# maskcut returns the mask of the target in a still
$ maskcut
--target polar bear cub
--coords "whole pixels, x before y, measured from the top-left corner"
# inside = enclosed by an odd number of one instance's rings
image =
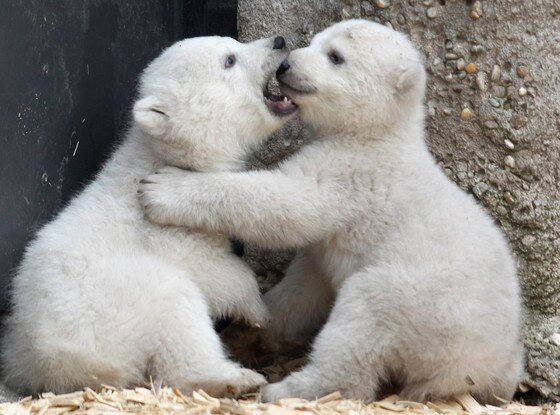
[[[13,309],[3,341],[2,355],[6,382],[18,391],[32,393],[44,391],[65,392],[102,383],[122,387],[142,383],[151,378],[187,391],[200,387],[213,394],[238,393],[265,383],[264,377],[228,360],[210,318],[229,317],[256,325],[267,323],[268,313],[261,299],[254,275],[248,266],[231,252],[229,239],[221,235],[154,225],[147,221],[137,198],[138,180],[161,166],[172,165],[199,171],[240,170],[247,154],[280,126],[295,107],[290,101],[275,97],[266,91],[267,82],[288,54],[283,38],[279,37],[242,44],[230,38],[208,37],[183,40],[170,47],[151,63],[142,75],[138,101],[134,106],[132,125],[123,142],[95,179],[51,222],[41,229],[27,250],[13,283]]]
[[[523,351],[520,339],[521,302],[514,261],[503,235],[487,214],[440,171],[424,143],[423,101],[426,75],[418,52],[405,36],[379,24],[356,20],[336,24],[316,36],[308,47],[294,51],[277,73],[282,90],[299,106],[301,117],[314,134],[314,141],[273,171],[229,173],[191,174],[169,167],[150,177],[141,189],[141,199],[152,221],[219,231],[266,247],[300,247],[282,282],[265,295],[273,320],[263,337],[270,342],[295,341],[308,337],[326,321],[314,342],[308,365],[278,383],[263,387],[265,400],[293,397],[314,398],[339,390],[346,398],[376,399],[381,384],[387,381],[401,388],[400,396],[407,399],[443,398],[469,392],[482,401],[512,397],[523,371]]]

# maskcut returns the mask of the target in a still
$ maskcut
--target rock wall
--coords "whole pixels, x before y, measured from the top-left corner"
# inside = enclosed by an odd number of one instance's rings
[[[528,374],[525,384],[548,398],[558,398],[560,394],[560,212],[560,1],[493,0],[475,1],[443,0],[238,0],[238,26],[240,39],[244,41],[280,34],[286,37],[291,47],[305,46],[314,35],[334,22],[350,18],[366,18],[407,33],[424,55],[429,77],[426,101],[427,136],[432,153],[444,172],[463,189],[474,194],[500,224],[510,241],[517,259],[527,313],[525,336]],[[272,138],[269,146],[256,155],[255,165],[270,165],[298,148],[308,138],[297,120]]]

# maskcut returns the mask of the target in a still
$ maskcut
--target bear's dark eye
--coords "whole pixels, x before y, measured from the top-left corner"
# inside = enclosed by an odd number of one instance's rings
[[[328,53],[329,58],[333,64],[338,65],[344,63],[344,59],[343,58],[339,53],[335,51],[332,51]]]
[[[226,57],[225,64],[225,68],[230,68],[234,66],[236,62],[236,58],[235,55],[230,55]]]

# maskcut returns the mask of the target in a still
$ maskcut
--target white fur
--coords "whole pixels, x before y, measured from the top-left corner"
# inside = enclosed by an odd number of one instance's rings
[[[273,49],[273,38],[242,44],[228,38],[210,37],[184,40],[170,47],[145,70],[141,80],[140,97],[134,108],[134,121],[123,142],[96,178],[51,222],[41,229],[27,250],[13,283],[13,310],[3,342],[3,359],[6,381],[18,391],[29,393],[44,391],[65,392],[102,383],[123,387],[144,382],[152,378],[188,391],[201,387],[213,394],[238,393],[266,382],[263,377],[228,360],[210,318],[230,317],[254,324],[265,324],[269,317],[252,271],[243,261],[231,253],[230,242],[225,236],[151,224],[144,216],[137,198],[138,179],[167,164],[204,171],[240,169],[247,154],[284,122],[268,111],[263,100],[263,87],[287,54],[286,50]],[[237,62],[232,68],[224,68],[225,57],[236,54]]]
[[[292,68],[279,78],[285,90],[300,107],[301,116],[314,133],[315,140],[273,171],[205,174],[192,174],[168,167],[142,187],[141,199],[151,220],[223,232],[269,248],[297,247],[301,249],[283,281],[264,296],[274,319],[263,337],[269,341],[302,341],[327,320],[313,345],[309,365],[280,382],[263,388],[263,399],[272,400],[291,396],[316,398],[339,389],[344,397],[374,399],[382,383],[388,381],[402,388],[401,397],[408,399],[442,398],[469,392],[482,401],[492,401],[494,395],[508,399],[513,395],[522,372],[523,354],[520,339],[520,296],[514,263],[504,236],[486,213],[439,170],[424,144],[423,105],[425,74],[419,54],[405,36],[380,25],[362,21],[349,21],[335,25],[316,36],[309,47],[294,51],[288,60]],[[328,57],[335,50],[344,58],[344,64],[334,65]]]

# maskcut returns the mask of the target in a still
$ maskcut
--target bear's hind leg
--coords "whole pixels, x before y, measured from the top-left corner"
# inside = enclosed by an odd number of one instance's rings
[[[367,400],[375,399],[379,384],[385,378],[385,369],[381,355],[391,347],[391,333],[381,320],[383,314],[375,308],[377,303],[373,297],[371,291],[364,291],[364,287],[370,286],[367,273],[359,273],[349,278],[343,285],[339,293],[329,319],[315,340],[310,358],[310,363],[300,371],[292,374],[279,383],[266,386],[263,390],[263,400],[272,401],[288,397],[296,397],[314,399],[339,390],[344,397]]]
[[[203,292],[210,309],[211,317],[215,320],[226,318],[230,318],[237,322],[242,322],[254,327],[264,327],[269,323],[270,317],[268,310],[263,301],[255,274],[252,270],[243,260],[230,254],[230,255],[217,261],[215,266],[208,265],[208,269],[196,276],[198,285]]]
[[[158,343],[150,367],[151,371],[149,375],[167,385],[176,386],[188,393],[198,389],[203,389],[208,393],[215,396],[237,395],[257,388],[266,383],[264,377],[257,373],[243,368],[227,358],[219,338],[215,331],[208,311],[208,307],[202,293],[194,283],[183,278],[177,286],[172,289],[176,294],[171,305],[167,300],[166,309],[166,315],[160,315],[160,327]]]
[[[270,324],[261,334],[261,342],[267,348],[276,352],[282,352],[294,346],[306,345],[326,320],[332,305],[334,297],[333,289],[329,280],[320,274],[316,265],[306,252],[299,252],[286,270],[286,276],[263,297],[272,317]]]

